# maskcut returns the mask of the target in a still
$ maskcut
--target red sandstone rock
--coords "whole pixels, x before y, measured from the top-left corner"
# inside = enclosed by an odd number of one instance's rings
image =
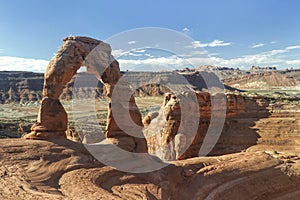
[[[212,112],[211,97],[209,93],[203,92],[195,92],[197,98],[199,113],[194,112],[197,106],[190,102],[189,106],[184,104],[182,100],[188,94],[181,94],[181,98],[171,93],[165,94],[164,102],[158,116],[153,120],[149,120],[149,115],[144,119],[147,125],[145,131],[147,138],[148,147],[150,153],[156,155],[165,160],[184,159],[198,156],[201,147],[211,122]],[[254,122],[269,115],[269,111],[267,110],[268,100],[252,98],[234,94],[226,94],[226,112],[224,117],[226,117],[224,125],[221,130],[219,139],[209,155],[223,155],[229,153],[239,152],[244,150],[251,146],[257,144],[258,136],[254,129],[250,128],[255,125]],[[223,105],[216,105],[216,109],[213,117],[218,118],[223,114],[217,110]],[[187,117],[188,121],[183,121],[182,116],[181,105],[184,105],[183,111]],[[191,128],[192,126],[199,127],[193,135]],[[212,98],[221,98],[221,95],[217,94]],[[199,125],[198,123],[196,119],[199,119]],[[189,111],[185,110],[192,109]]]
[[[130,173],[122,172],[97,162],[87,151],[82,144],[76,143],[66,140],[40,141],[16,139],[1,139],[0,144],[1,159],[0,172],[0,199],[58,199],[72,199],[76,200],[101,199],[126,199],[130,200],[147,199],[159,200],[170,199],[174,200],[191,199],[215,199],[222,200],[229,199],[233,200],[248,199],[298,199],[300,194],[300,173],[299,150],[298,156],[280,153],[274,154],[261,152],[246,152],[214,157],[201,157],[171,162],[169,166],[159,170],[147,173]],[[289,162],[285,160],[289,157]]]
[[[120,79],[120,74],[119,63],[115,60],[111,54],[111,47],[107,44],[101,41],[85,37],[79,37],[69,37],[64,39],[64,43],[50,62],[44,75],[44,84],[42,105],[39,111],[37,122],[32,128],[32,133],[25,135],[25,139],[30,139],[65,138],[65,133],[68,128],[68,121],[66,112],[58,99],[62,93],[65,86],[72,78],[83,64],[87,67],[87,71],[96,75],[97,78],[104,83],[108,97],[112,99],[112,94],[115,86]],[[147,152],[146,140],[143,137],[141,115],[135,103],[133,95],[127,102],[126,97],[121,94],[117,94],[111,101],[111,103],[116,103],[121,105],[123,109],[128,109],[133,122],[137,125],[135,129],[130,130],[142,138],[136,138],[128,135],[116,122],[112,114],[112,110],[117,108],[108,107],[108,114],[106,134],[107,138],[113,138],[112,141],[121,147],[125,148],[130,151],[139,152]],[[130,92],[130,88],[126,82],[121,86],[125,87],[125,90],[117,90],[120,91]],[[123,108],[122,105],[129,102],[130,107]],[[126,124],[127,121],[119,121],[118,124]],[[130,143],[132,145],[125,146]]]

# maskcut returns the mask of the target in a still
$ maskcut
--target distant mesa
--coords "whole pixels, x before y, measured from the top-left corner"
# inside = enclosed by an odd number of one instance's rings
[[[134,92],[136,96],[158,96],[170,91],[167,87],[159,83],[154,83],[141,85],[142,81],[146,78],[146,81],[150,77],[156,77],[157,80],[161,79],[169,73],[178,73],[183,75],[196,90],[201,90],[206,87],[200,73],[208,72],[212,72],[219,76],[223,80],[225,88],[229,91],[241,91],[249,89],[257,89],[266,88],[270,89],[279,87],[283,88],[288,87],[294,87],[300,84],[300,70],[298,69],[277,70],[276,67],[262,67],[252,66],[249,71],[225,67],[224,67],[206,65],[195,68],[185,68],[180,70],[161,72],[133,72],[129,71],[125,72],[121,72],[121,75],[126,74],[127,77],[131,77],[131,84],[135,85],[135,91]],[[0,103],[13,103],[28,104],[41,102],[42,97],[42,92],[44,80],[44,74],[31,72],[7,71],[0,71]],[[91,98],[105,96],[106,91],[101,82],[99,81],[95,89],[95,93],[91,92],[90,88],[84,87],[80,88],[78,95],[87,98]],[[75,78],[87,76],[89,79],[92,75],[81,72],[82,73],[77,73],[65,87],[60,97],[63,100],[71,100],[73,97],[73,90]]]
[[[239,76],[234,76],[224,79],[224,83],[232,87],[238,88],[243,90],[252,89],[280,89],[297,87],[300,83],[300,71],[299,71],[295,73],[289,73],[285,71],[267,70],[263,70],[265,71],[257,70],[259,71],[253,70],[255,71],[251,71],[251,73],[247,74],[242,74]]]
[[[135,85],[135,96],[158,96],[170,91],[167,87],[159,83],[154,83],[141,85],[142,81],[146,78],[146,81],[150,77],[156,77],[157,80],[161,79],[169,73],[178,73],[183,75],[196,90],[201,90],[206,87],[200,73],[208,72],[212,72],[219,76],[221,80],[223,80],[225,88],[229,91],[241,91],[249,89],[257,89],[266,88],[270,89],[275,88],[295,87],[300,84],[300,69],[293,69],[279,70],[275,67],[266,67],[252,66],[249,71],[217,66],[206,65],[195,68],[185,68],[180,70],[161,72],[135,72],[129,71],[125,72],[121,72],[121,75],[126,74],[127,77],[131,77],[131,84]],[[41,102],[42,97],[42,92],[44,80],[44,74],[31,72],[9,71],[0,71],[0,104],[13,103],[28,104]],[[93,76],[82,71],[81,73],[77,73],[65,87],[60,97],[63,100],[71,100],[73,97],[73,90],[75,78],[87,76],[88,79]],[[105,96],[106,91],[101,82],[99,81],[95,89],[95,94],[91,92],[90,88],[84,87],[80,88],[78,95],[87,98],[91,98]]]
[[[14,103],[27,104],[40,102],[42,98],[42,94],[44,79],[44,74],[40,73],[26,72],[15,72],[11,73],[7,72],[0,72],[0,103]],[[133,81],[129,82],[134,86],[135,90],[134,92],[136,96],[158,96],[170,91],[160,80],[162,80],[170,74],[175,72],[130,72],[121,72],[121,75],[125,74]],[[190,71],[188,73],[184,70],[176,72],[182,74],[196,90],[201,90],[206,87],[203,79],[201,75],[198,71]],[[93,75],[82,72],[75,75],[71,80],[63,89],[60,99],[65,100],[71,100],[73,97],[74,82],[76,77],[84,78],[90,79]],[[102,83],[99,80],[98,83],[95,87],[95,93],[91,92],[90,88],[82,86],[77,95],[87,98],[91,98],[105,96],[106,90]],[[143,80],[149,80],[149,77],[158,80],[155,82],[143,84]],[[224,86],[229,90],[234,91],[236,89],[229,86]]]
[[[251,71],[273,71],[278,69],[275,67],[267,67],[269,66],[266,67],[252,66],[250,70]]]

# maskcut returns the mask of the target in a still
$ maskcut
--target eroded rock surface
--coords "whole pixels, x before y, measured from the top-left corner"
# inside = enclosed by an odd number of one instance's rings
[[[270,113],[269,117],[260,119],[259,121],[256,121],[254,128],[256,129],[259,136],[258,140],[256,145],[250,148],[250,150],[263,149],[266,151],[274,152],[274,154],[280,154],[277,152],[290,152],[288,153],[296,152],[300,150],[300,111],[300,106],[296,100],[295,102],[283,103],[279,103],[273,104],[269,106]]]
[[[265,72],[260,72],[239,76],[231,77],[227,79],[224,80],[224,83],[230,86],[241,89],[263,89],[278,88],[291,87],[299,85],[300,83],[296,78],[288,74],[282,73],[284,72],[272,71],[267,71]]]
[[[269,113],[267,108],[268,104],[268,99],[252,98],[234,94],[227,94],[225,98],[225,105],[216,105],[216,110],[212,111],[211,97],[209,93],[203,92],[195,92],[197,103],[193,105],[193,102],[189,102],[188,106],[183,102],[184,97],[189,97],[185,94],[181,94],[177,96],[171,93],[166,94],[164,102],[157,117],[146,116],[144,119],[146,129],[145,133],[147,137],[149,152],[166,160],[182,159],[194,157],[198,156],[201,147],[207,134],[212,118],[212,112],[215,112],[213,117],[222,119],[222,116],[218,116],[219,110],[226,108],[223,117],[225,120],[224,126],[221,127],[221,134],[209,155],[222,155],[230,153],[239,152],[244,150],[251,146],[256,144],[259,136],[254,128],[255,122],[262,118],[268,117]],[[182,120],[182,111],[187,116]],[[212,98],[223,98],[217,94]],[[220,124],[213,124],[213,126],[223,125],[221,120]],[[199,112],[194,112],[198,105]],[[191,130],[194,125],[198,129]]]
[[[200,157],[172,162],[169,166],[154,172],[133,174],[119,171],[110,167],[105,166],[94,159],[81,144],[66,140],[41,141],[16,139],[1,139],[0,144],[1,159],[0,172],[0,199],[70,199],[75,200],[84,199],[154,199],[170,199],[174,200],[191,199],[230,199],[234,200],[245,199],[298,199],[300,194],[300,164],[299,155],[279,154],[278,158],[267,152],[246,152],[214,157]]]
[[[221,130],[221,133],[215,145],[208,155],[222,155],[244,151],[253,151],[260,150],[274,152],[286,152],[291,153],[299,151],[300,137],[299,131],[300,129],[299,103],[297,99],[289,102],[283,102],[287,100],[276,99],[276,103],[270,103],[271,99],[257,95],[249,96],[239,94],[229,93],[226,96],[226,111],[224,125]],[[148,148],[150,153],[166,160],[184,159],[198,156],[201,148],[208,133],[208,128],[213,128],[216,126],[211,124],[212,116],[212,110],[211,97],[209,93],[201,92],[196,92],[199,113],[194,113],[189,110],[187,112],[188,107],[181,108],[184,103],[180,97],[185,96],[184,94],[176,95],[171,93],[165,94],[165,100],[159,112],[160,113],[149,113],[143,120],[145,127],[145,134],[147,137]],[[182,111],[189,114],[187,122],[182,121]],[[194,135],[193,132],[189,132],[190,126],[198,126],[197,130]],[[214,114],[219,113],[216,109]],[[218,118],[217,114],[214,117]]]

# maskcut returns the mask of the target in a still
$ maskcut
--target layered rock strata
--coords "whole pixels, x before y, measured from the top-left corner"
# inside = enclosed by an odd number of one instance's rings
[[[188,107],[182,109],[183,101],[182,94],[177,96],[171,93],[165,94],[165,100],[161,108],[159,113],[146,116],[143,121],[146,128],[145,133],[147,137],[149,152],[165,160],[184,159],[198,156],[202,145],[209,129],[217,130],[217,127],[210,127],[211,121],[212,117],[218,118],[225,117],[224,126],[220,120],[220,124],[216,123],[211,126],[222,126],[220,134],[213,149],[209,153],[209,155],[222,155],[230,153],[239,152],[245,150],[249,147],[256,144],[259,136],[254,126],[256,121],[269,115],[269,111],[267,110],[268,100],[264,99],[246,97],[241,95],[231,94],[226,95],[226,111],[222,117],[215,114],[219,112],[216,109],[213,117],[212,114],[211,95],[205,92],[196,92],[197,101],[197,105],[189,105],[192,109],[187,111]],[[198,126],[195,133],[188,130],[193,126]],[[182,119],[182,112],[189,113],[185,120]],[[198,107],[199,113],[193,111],[193,109]],[[218,94],[213,96],[215,98],[221,98]]]
[[[280,102],[273,104],[269,106],[270,114],[269,118],[263,118],[256,122],[254,127],[259,135],[259,138],[256,145],[250,148],[249,151],[259,150],[263,149],[266,151],[272,152],[277,155],[281,152],[296,152],[300,151],[300,106],[297,100],[294,102],[284,103]]]

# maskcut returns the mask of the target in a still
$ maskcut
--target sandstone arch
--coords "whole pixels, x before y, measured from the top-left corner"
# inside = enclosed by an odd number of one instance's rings
[[[31,127],[31,133],[25,135],[25,139],[41,139],[62,138],[66,138],[66,131],[68,127],[68,121],[67,114],[59,99],[64,87],[72,78],[80,67],[84,64],[89,72],[95,74],[98,79],[106,86],[107,95],[110,99],[110,105],[112,101],[111,96],[114,86],[120,78],[120,73],[119,64],[111,54],[111,49],[110,45],[98,40],[86,37],[74,36],[65,38],[62,46],[49,63],[44,76],[43,99],[39,112],[37,122]],[[108,111],[108,115],[106,131],[106,137],[121,147],[129,151],[138,152],[147,152],[146,140],[143,138],[135,138],[126,134],[124,131],[122,131],[116,123],[112,114],[112,109],[109,105]],[[131,96],[130,101],[129,113],[134,122],[138,125],[133,131],[138,132],[134,134],[142,134],[142,124],[141,115],[137,107],[133,96]],[[129,87],[125,84],[123,87],[127,88],[129,91]],[[118,97],[118,101],[122,101],[122,97]],[[94,59],[86,59],[88,56]],[[94,52],[95,48],[99,48]]]

